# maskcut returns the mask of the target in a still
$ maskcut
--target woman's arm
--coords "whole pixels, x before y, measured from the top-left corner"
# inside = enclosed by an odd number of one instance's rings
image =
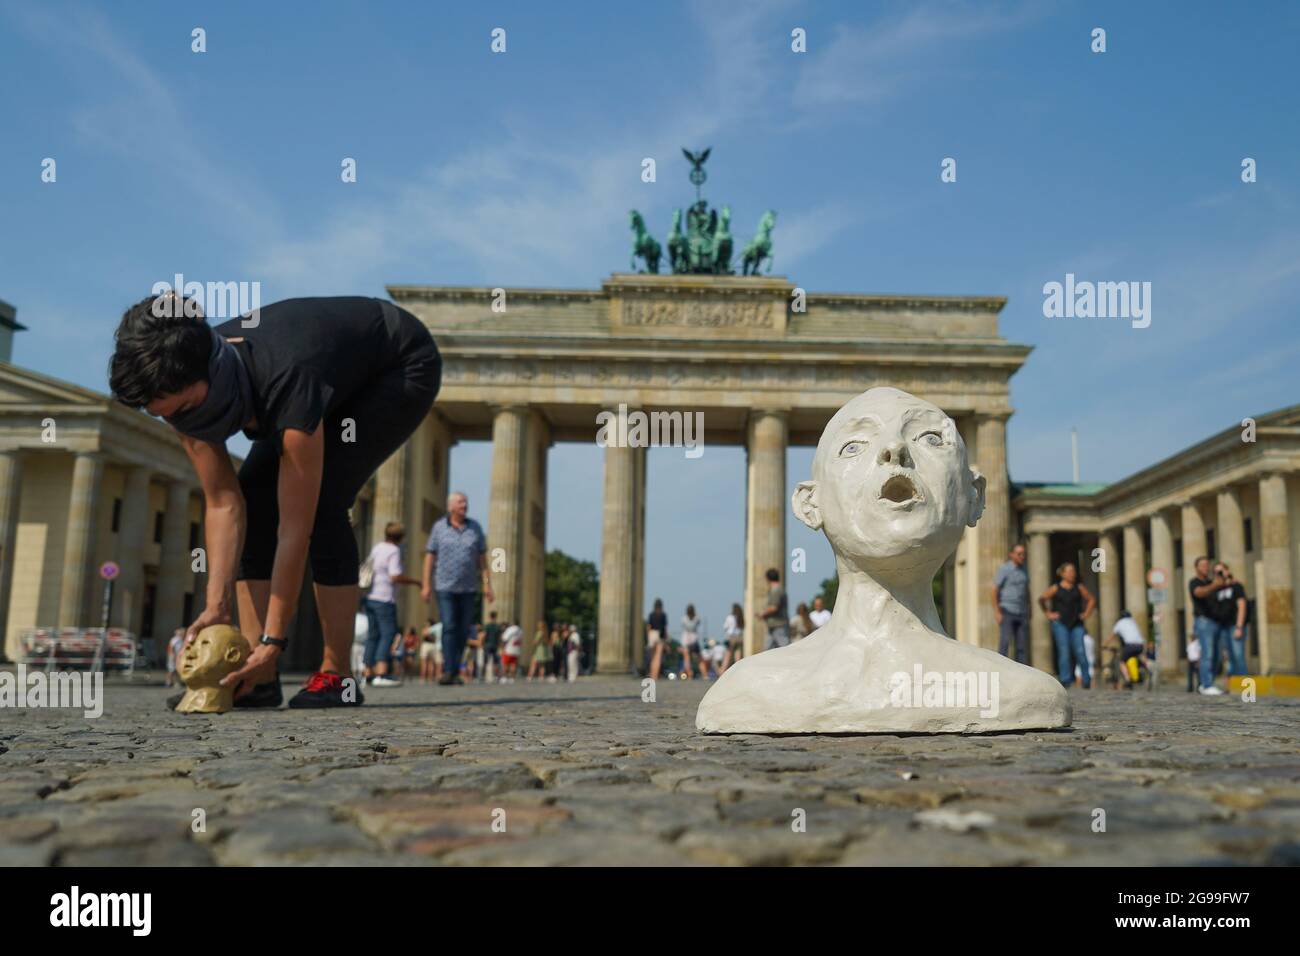
[[[205,609],[186,631],[187,642],[200,630],[213,624],[231,623],[234,605],[234,583],[245,532],[245,505],[236,472],[225,446],[211,443],[181,435],[182,446],[194,467],[204,495],[205,508],[204,535],[208,572]]]
[[[279,513],[276,553],[272,571],[271,592],[265,626],[266,634],[283,639],[295,611],[302,584],[307,554],[319,496],[324,456],[324,426],[322,421],[313,433],[287,428],[283,434],[283,450],[280,462],[277,493]]]
[[[1081,593],[1085,600],[1085,607],[1080,617],[1087,618],[1096,606],[1096,599],[1084,585],[1080,582],[1079,586]]]

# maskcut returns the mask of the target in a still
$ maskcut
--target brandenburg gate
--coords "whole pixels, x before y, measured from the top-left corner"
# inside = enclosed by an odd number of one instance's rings
[[[987,510],[944,570],[944,623],[957,639],[996,649],[997,629],[989,600],[980,600],[1008,549],[1010,533],[1006,444],[1010,378],[1031,350],[1003,339],[997,329],[1004,298],[896,296],[807,292],[781,276],[663,274],[615,272],[596,289],[389,286],[390,296],[428,325],[444,358],[442,390],[426,424],[378,474],[368,520],[371,541],[389,519],[426,531],[446,501],[450,445],[459,439],[491,439],[493,451],[487,525],[499,619],[519,622],[528,635],[543,613],[548,448],[557,441],[596,442],[598,413],[619,411],[703,413],[704,445],[739,444],[747,450],[745,573],[746,649],[760,650],[766,634],[756,615],[765,594],[764,571],[776,566],[788,580],[786,450],[791,445],[814,445],[830,416],[847,400],[873,385],[895,385],[936,404],[956,420],[973,463],[987,478]],[[608,445],[604,457],[597,668],[604,673],[628,672],[640,661],[645,610],[646,448]],[[422,560],[423,534],[409,535],[409,567]],[[550,476],[562,494],[565,479]]]

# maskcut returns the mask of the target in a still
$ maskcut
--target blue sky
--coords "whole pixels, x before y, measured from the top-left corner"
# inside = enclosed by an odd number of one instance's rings
[[[672,208],[691,199],[679,148],[713,146],[706,196],[733,209],[736,236],[747,236],[765,207],[778,209],[775,271],[814,291],[1006,295],[1002,333],[1036,349],[1013,383],[1008,457],[1014,480],[1069,479],[1071,426],[1078,427],[1084,480],[1112,481],[1248,416],[1300,401],[1295,301],[1300,290],[1300,126],[1295,48],[1300,8],[1290,3],[873,3],[261,4],[0,4],[0,296],[20,309],[16,363],[100,389],[112,330],[123,308],[170,275],[261,281],[264,301],[304,294],[382,294],[386,283],[590,286],[627,265],[627,208],[641,208],[662,240]],[[690,463],[668,449],[650,453],[648,588],[676,615],[693,599],[715,626],[742,588],[743,453],[721,447]],[[586,558],[599,557],[600,452],[593,445],[552,450],[549,544]],[[1144,330],[1116,320],[1044,319],[1042,286],[1071,272],[1081,279],[1151,281],[1153,322]],[[469,442],[454,450],[451,479],[485,515],[488,446]],[[801,599],[833,568],[827,546],[791,520],[790,545],[809,548],[810,569],[791,589]],[[807,475],[812,450],[791,450],[790,482]],[[341,157],[358,159],[359,182],[340,183]],[[658,183],[641,183],[640,160],[658,158]],[[507,29],[507,54],[489,52],[492,28]],[[958,160],[957,183],[939,182],[942,158]],[[190,30],[206,29],[208,53],[190,52]],[[58,160],[58,183],[40,182],[43,158]],[[808,53],[790,52],[792,28],[807,30]],[[1258,161],[1258,183],[1241,183],[1242,158]],[[1107,29],[1107,53],[1090,52],[1092,28]]]

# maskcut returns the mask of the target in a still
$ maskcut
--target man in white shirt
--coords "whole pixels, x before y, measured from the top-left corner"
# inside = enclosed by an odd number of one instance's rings
[[[814,605],[813,609],[809,614],[814,626],[814,630],[822,627],[830,621],[832,615],[831,611],[825,609],[823,599],[819,596],[814,599]]]
[[[1120,672],[1124,683],[1132,683],[1126,662],[1131,658],[1138,657],[1140,666],[1140,658],[1146,642],[1137,624],[1127,610],[1122,610],[1119,618],[1113,628],[1113,633],[1121,639],[1120,659]]]

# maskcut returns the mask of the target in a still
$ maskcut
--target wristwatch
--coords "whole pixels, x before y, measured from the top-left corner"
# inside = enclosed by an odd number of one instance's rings
[[[283,651],[287,649],[288,643],[288,639],[277,638],[264,634],[260,638],[259,644],[275,646]]]

